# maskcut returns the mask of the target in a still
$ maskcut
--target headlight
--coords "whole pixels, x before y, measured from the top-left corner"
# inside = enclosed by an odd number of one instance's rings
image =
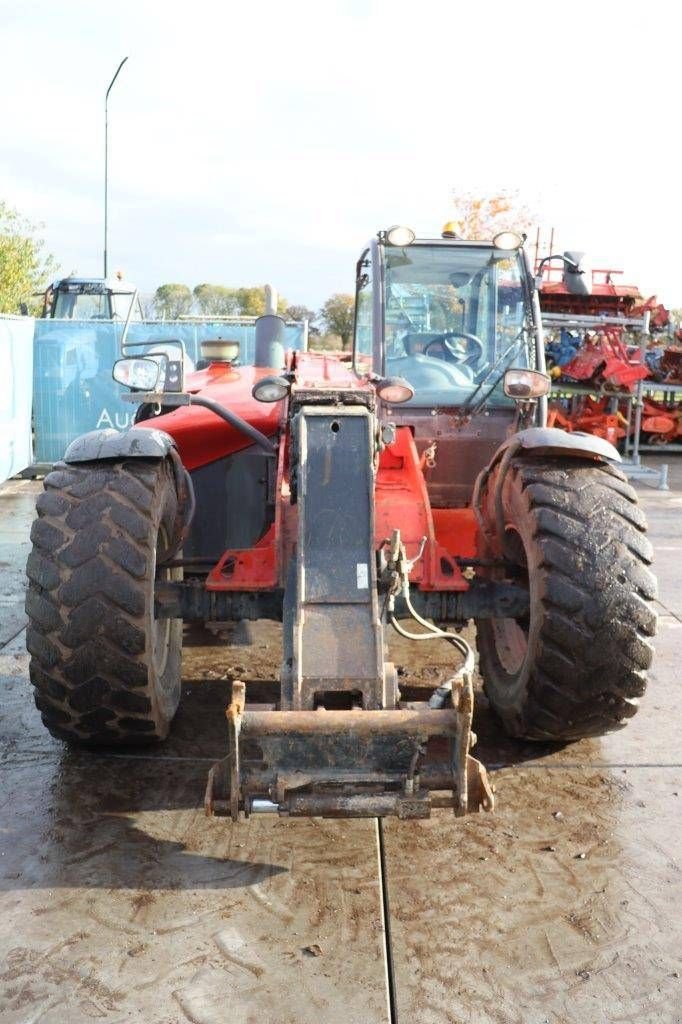
[[[253,386],[252,391],[253,398],[261,402],[265,402],[269,403],[279,401],[286,397],[289,392],[289,383],[285,378],[277,376],[272,376],[268,377],[264,377]]]
[[[551,386],[551,379],[548,375],[536,370],[524,369],[508,369],[504,376],[503,386],[505,394],[509,397],[523,400],[536,399],[549,393]]]
[[[377,394],[383,402],[391,405],[404,403],[414,397],[414,390],[410,384],[402,377],[388,377],[376,381],[374,386]]]
[[[126,387],[136,390],[152,392],[162,390],[165,376],[159,360],[151,358],[137,357],[117,360],[114,364],[112,373],[113,379]]]

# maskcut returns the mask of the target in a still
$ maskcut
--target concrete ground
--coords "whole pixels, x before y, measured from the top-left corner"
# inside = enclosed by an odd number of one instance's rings
[[[477,755],[490,767],[498,802],[496,813],[456,820],[444,810],[425,822],[376,821],[274,820],[268,815],[236,826],[202,815],[206,768],[224,753],[223,710],[232,676],[273,678],[278,658],[278,630],[268,623],[237,631],[227,648],[202,631],[187,632],[182,706],[170,740],[157,750],[104,756],[72,752],[44,732],[30,694],[24,645],[23,574],[37,484],[17,480],[0,487],[0,769],[0,1020],[5,1024],[79,1024],[93,1021],[156,1024],[385,1024],[645,1024],[682,1022],[682,877],[680,870],[682,785],[677,680],[682,620],[681,554],[682,466],[672,465],[670,493],[639,487],[656,549],[660,591],[660,631],[650,689],[640,712],[624,732],[557,750],[507,741],[479,698]],[[416,681],[429,679],[443,654],[396,646],[394,657]]]

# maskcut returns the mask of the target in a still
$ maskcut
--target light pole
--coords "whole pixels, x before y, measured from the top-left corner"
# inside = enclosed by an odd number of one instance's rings
[[[104,278],[107,279],[108,263],[108,152],[108,100],[110,92],[123,66],[128,59],[126,56],[120,63],[107,89],[105,97],[105,134],[104,157],[104,247],[103,260]]]

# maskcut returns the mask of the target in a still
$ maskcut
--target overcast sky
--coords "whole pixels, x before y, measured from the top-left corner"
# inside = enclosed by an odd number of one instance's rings
[[[242,2],[59,2],[0,0],[0,90],[3,128],[0,146],[0,197],[44,225],[43,235],[65,272],[102,273],[103,103],[106,86],[122,57],[130,56],[110,96],[110,269],[121,269],[146,292],[163,282],[253,284],[272,281],[288,299],[316,307],[333,291],[352,291],[354,262],[364,241],[378,229],[400,221],[433,236],[453,213],[452,189],[518,188],[548,226],[555,225],[560,247],[588,250],[594,265],[624,268],[627,279],[673,306],[682,306],[679,122],[680,85],[678,18],[671,3],[555,2],[426,0]]]

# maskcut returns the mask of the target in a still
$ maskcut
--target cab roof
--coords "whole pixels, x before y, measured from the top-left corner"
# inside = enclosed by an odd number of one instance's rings
[[[52,287],[53,291],[68,290],[70,286],[87,286],[89,291],[93,293],[105,293],[109,292],[131,294],[135,292],[136,288],[134,284],[115,278],[104,278],[73,276],[70,276],[53,281]]]

